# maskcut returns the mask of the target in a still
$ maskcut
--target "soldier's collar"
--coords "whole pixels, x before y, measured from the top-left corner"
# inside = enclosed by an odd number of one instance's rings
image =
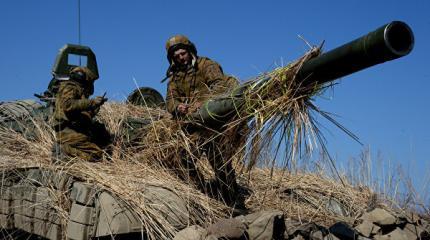
[[[195,67],[197,61],[197,57],[192,53],[190,51],[190,55],[192,56],[191,66]]]

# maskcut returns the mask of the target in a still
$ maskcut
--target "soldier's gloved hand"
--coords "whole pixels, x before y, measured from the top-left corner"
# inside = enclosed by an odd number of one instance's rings
[[[99,107],[105,103],[108,99],[106,97],[102,96],[98,96],[96,97],[92,100],[94,105],[94,107],[97,107],[95,108]]]
[[[180,103],[177,107],[177,112],[181,114],[187,114],[188,112],[188,108],[190,107],[186,104],[181,103],[181,105]]]

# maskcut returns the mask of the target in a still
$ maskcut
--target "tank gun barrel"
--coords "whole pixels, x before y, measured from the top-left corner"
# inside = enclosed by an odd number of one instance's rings
[[[402,57],[410,53],[414,46],[414,36],[412,30],[406,23],[398,21],[393,21],[363,36],[308,61],[304,63],[298,74],[299,79],[305,79],[304,84],[314,82],[319,84],[329,82],[375,65]]]
[[[414,46],[414,36],[412,30],[406,23],[398,21],[394,21],[380,27],[369,33],[352,41],[305,62],[296,75],[296,80],[301,81],[301,86],[309,86],[326,83],[375,65],[402,57],[410,53]],[[222,125],[234,116],[238,114],[237,110],[244,102],[243,93],[251,87],[249,84],[245,84],[227,95],[208,100],[204,104],[197,112],[192,114],[191,118],[209,126]],[[268,77],[259,81],[256,85],[258,86],[272,79]]]

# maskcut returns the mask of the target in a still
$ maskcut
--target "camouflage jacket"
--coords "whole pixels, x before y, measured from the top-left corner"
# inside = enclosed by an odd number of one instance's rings
[[[210,96],[228,92],[233,87],[237,85],[238,81],[233,77],[225,75],[220,65],[206,57],[199,57],[194,65],[185,70],[173,71],[172,75],[170,78],[167,89],[167,99],[166,97],[167,110],[175,115],[177,107],[180,103],[184,103],[190,105],[193,110],[193,105],[200,104],[210,98]]]
[[[92,119],[97,113],[95,104],[93,100],[88,99],[89,95],[84,86],[77,82],[69,80],[70,81],[64,81],[60,83],[58,92],[55,98],[55,108],[53,118],[51,119],[51,123],[54,128],[71,126],[72,125],[83,127],[90,123]]]

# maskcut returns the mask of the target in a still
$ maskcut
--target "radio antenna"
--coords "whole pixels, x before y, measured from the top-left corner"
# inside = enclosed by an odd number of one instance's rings
[[[77,0],[78,4],[78,44],[81,45],[81,7],[80,0]],[[81,66],[81,56],[79,56],[79,66]]]

